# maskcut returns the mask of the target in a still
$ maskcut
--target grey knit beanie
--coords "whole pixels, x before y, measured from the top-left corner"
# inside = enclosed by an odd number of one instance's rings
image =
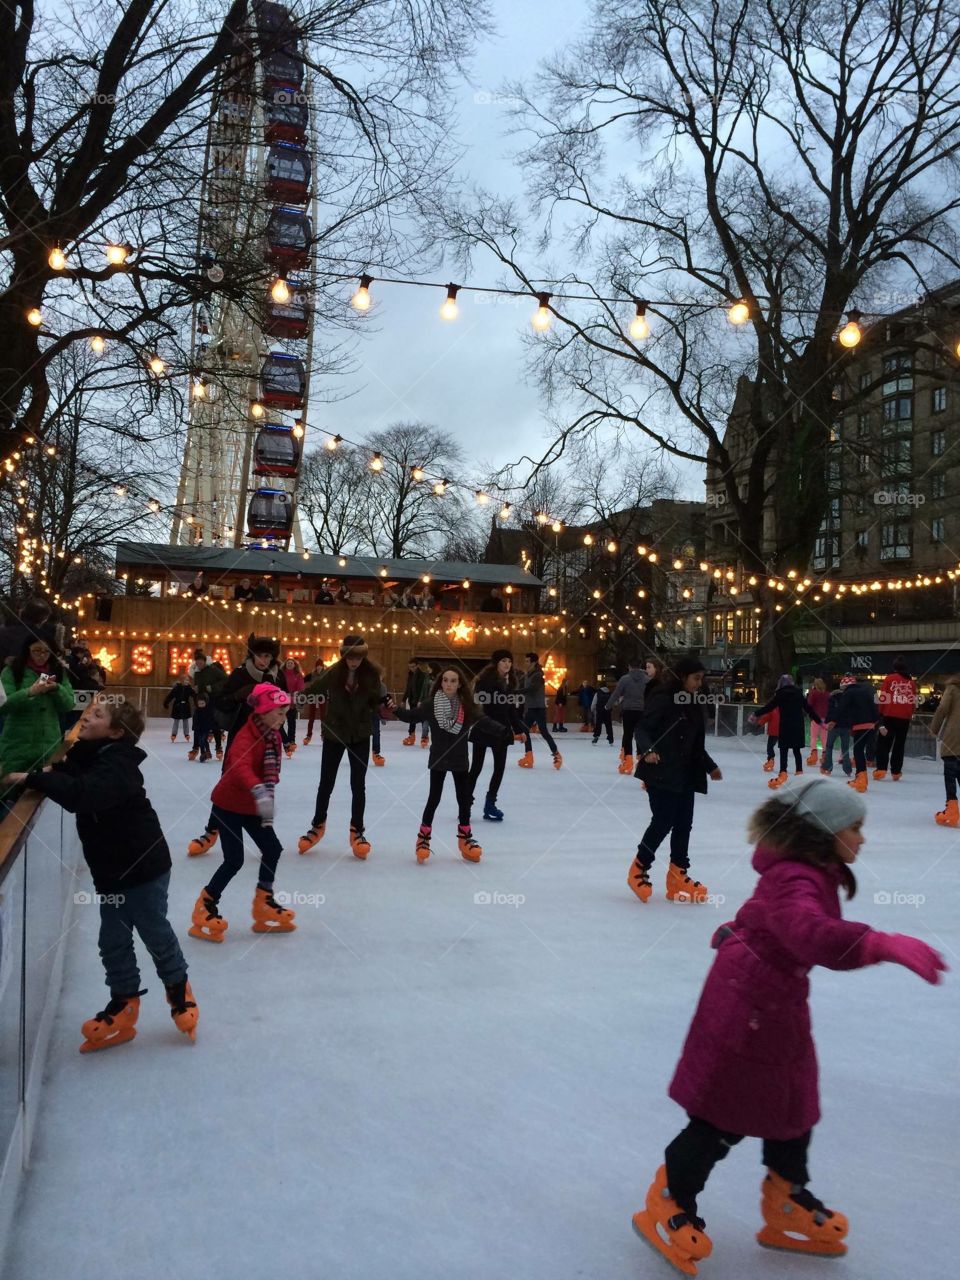
[[[860,794],[849,786],[840,786],[826,778],[817,778],[791,787],[784,788],[779,794],[785,804],[826,832],[834,834],[863,820],[866,815],[866,806]]]

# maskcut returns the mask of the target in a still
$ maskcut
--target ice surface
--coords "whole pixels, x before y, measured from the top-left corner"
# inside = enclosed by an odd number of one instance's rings
[[[426,751],[401,746],[402,725],[385,730],[386,768],[369,770],[367,829],[374,851],[365,865],[348,855],[348,778],[339,781],[324,841],[306,858],[296,855],[296,838],[309,824],[320,759],[319,737],[283,766],[277,828],[285,844],[277,888],[301,896],[296,934],[265,938],[248,930],[255,868],[250,859],[221,902],[231,930],[220,947],[186,937],[191,906],[217,861],[185,858],[186,843],[202,829],[218,765],[193,763],[156,720],[145,735],[147,782],[174,853],[170,912],[188,958],[202,1017],[195,1047],[176,1034],[147,956],[139,1036],[118,1049],[81,1057],[79,1025],[105,1003],[94,906],[78,906],[33,1161],[11,1248],[6,1280],[155,1280],[174,1276],[354,1280],[629,1280],[673,1274],[631,1231],[630,1218],[683,1115],[665,1093],[711,954],[708,937],[752,889],[745,816],[767,796],[758,738],[722,741],[714,747],[726,779],[698,801],[692,847],[694,871],[725,903],[698,907],[669,904],[661,896],[666,854],[657,857],[654,901],[642,906],[626,888],[625,875],[649,809],[638,782],[616,774],[616,750],[572,732],[561,739],[566,765],[555,773],[540,746],[534,771],[519,771],[513,750],[500,799],[506,822],[474,821],[484,861],[468,866],[456,856],[453,787],[441,801],[429,865],[418,867],[412,849],[426,788]],[[954,971],[938,989],[895,966],[813,977],[813,1011],[825,1112],[812,1146],[812,1189],[851,1217],[850,1254],[838,1263],[791,1257],[758,1248],[760,1144],[745,1141],[717,1168],[700,1204],[715,1246],[700,1275],[720,1279],[825,1275],[867,1280],[942,1280],[953,1273],[956,1234],[960,834],[933,825],[944,798],[939,765],[908,760],[903,782],[871,784],[858,896],[845,912],[889,931],[915,933],[942,949]]]

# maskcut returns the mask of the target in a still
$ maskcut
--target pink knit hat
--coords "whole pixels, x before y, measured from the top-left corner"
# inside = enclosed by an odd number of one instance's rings
[[[288,693],[272,684],[265,682],[257,684],[247,699],[248,704],[256,714],[264,714],[279,707],[285,708],[290,706],[291,700]]]

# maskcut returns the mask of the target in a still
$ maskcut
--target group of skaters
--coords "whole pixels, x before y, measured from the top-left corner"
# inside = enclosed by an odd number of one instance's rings
[[[947,967],[938,952],[919,940],[842,919],[841,892],[852,899],[866,809],[861,788],[838,787],[821,777],[779,787],[748,821],[757,887],[734,919],[712,931],[715,955],[668,1093],[687,1112],[687,1123],[667,1147],[633,1226],[674,1268],[690,1276],[713,1249],[697,1204],[713,1166],[747,1135],[762,1140],[761,1245],[827,1256],[846,1253],[847,1218],[815,1196],[809,1188],[808,1149],[819,1112],[817,1069],[808,1008],[808,972],[817,965],[844,971],[884,962],[898,963],[935,985]],[[199,1014],[182,950],[166,915],[171,855],[141,778],[143,715],[129,702],[96,701],[83,713],[76,740],[63,761],[7,778],[38,790],[77,815],[78,830],[101,906],[100,950],[111,1001],[83,1025],[84,1053],[133,1040],[143,991],[132,938],[137,932],[153,958],[177,1030],[195,1040]],[[454,774],[460,854],[470,863],[481,857],[470,827],[471,803],[489,750],[494,765],[483,816],[501,820],[495,801],[510,743],[522,736],[527,755],[534,723],[557,761],[537,698],[536,654],[526,655],[524,679],[535,700],[527,705],[509,650],[496,650],[471,687],[457,668],[445,667],[403,707],[395,706],[361,636],[347,635],[338,660],[305,683],[301,701],[322,707],[321,769],[313,819],[298,848],[305,855],[325,836],[328,805],[342,760],[348,759],[352,800],[349,846],[361,861],[371,852],[364,830],[364,784],[375,714],[427,727],[429,789],[414,850],[420,864],[429,859],[432,824],[448,772]],[[272,892],[282,846],[273,829],[287,721],[294,697],[282,686],[274,641],[253,638],[247,660],[223,683],[216,706],[234,708],[206,830],[189,848],[193,856],[208,854],[219,838],[222,858],[196,900],[189,933],[208,942],[222,942],[228,926],[219,909],[223,893],[242,865],[245,835],[261,854],[251,924],[256,933],[290,933],[295,915]],[[641,902],[653,894],[649,873],[658,846],[670,835],[667,898],[704,902],[706,888],[689,877],[688,845],[695,797],[722,774],[706,750],[702,662],[684,657],[670,669],[637,663],[611,693],[630,714],[624,753],[644,786],[652,815],[627,880]],[[825,719],[794,685],[783,680],[768,708],[780,710],[781,746],[792,703],[819,722]],[[860,704],[846,706],[856,762],[865,761]],[[943,724],[960,715],[960,692],[948,687]],[[903,767],[896,734],[889,733],[894,772]]]

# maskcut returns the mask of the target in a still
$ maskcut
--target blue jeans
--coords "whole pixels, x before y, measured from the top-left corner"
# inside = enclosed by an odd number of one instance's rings
[[[184,980],[187,974],[187,966],[176,936],[167,918],[167,897],[170,875],[169,871],[147,883],[123,890],[114,895],[102,895],[100,899],[100,919],[99,948],[111,994],[121,996],[133,995],[140,990],[140,977],[134,945],[134,930],[138,934],[152,957],[158,976],[166,987]]]
[[[833,770],[833,753],[834,745],[839,739],[841,755],[841,763],[844,773],[851,774],[851,765],[849,756],[850,732],[845,728],[836,727],[828,731],[822,764],[822,768],[829,772]]]

